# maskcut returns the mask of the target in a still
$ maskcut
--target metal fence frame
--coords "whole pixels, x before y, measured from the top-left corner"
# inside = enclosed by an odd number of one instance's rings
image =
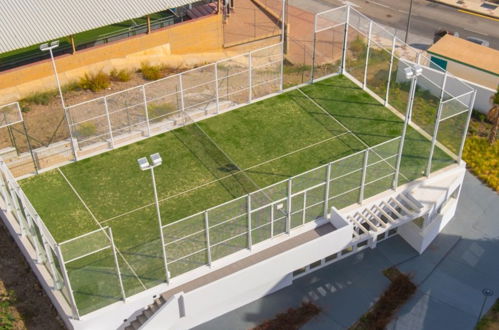
[[[405,128],[401,136],[334,161],[202,212],[169,224],[160,225],[161,236],[165,234],[166,229],[181,224],[194,216],[202,217],[202,230],[181,236],[180,240],[199,234],[204,237],[204,247],[180,258],[165,261],[166,273],[170,264],[181,260],[194,253],[206,253],[206,265],[211,266],[218,258],[214,256],[213,249],[224,244],[229,240],[240,237],[245,237],[246,246],[239,248],[252,250],[253,246],[259,242],[254,232],[263,228],[270,239],[277,235],[288,235],[297,227],[320,217],[327,218],[329,210],[337,198],[352,194],[356,196],[354,201],[348,205],[361,202],[370,197],[366,195],[366,186],[387,179],[391,181],[390,186],[386,190],[397,187],[400,173],[400,162],[407,125],[415,126],[411,119],[415,88],[411,88],[405,117],[400,112],[398,115],[405,118]],[[75,302],[60,245],[65,243],[58,244],[20,187],[4,161],[0,159],[0,193],[7,212],[13,216],[20,229],[21,237],[27,238],[37,256],[36,262],[45,265],[54,283],[54,289],[61,291],[72,311],[73,318],[78,319],[80,315]],[[465,93],[443,100],[446,85],[444,81],[440,99],[431,147],[431,155],[437,144],[438,124],[450,118],[449,116],[442,117],[443,106],[453,101],[461,102],[467,109],[457,112],[453,116],[466,115],[466,128],[469,123],[473,103],[476,92],[471,88]],[[202,68],[214,67],[214,79],[207,83],[214,83],[217,88],[214,96],[216,103],[212,116],[220,113],[220,96],[218,83],[224,78],[219,76],[219,65],[237,57],[248,56],[248,100],[229,109],[235,108],[260,100],[252,95],[254,72],[252,57],[257,50],[201,67]],[[227,226],[239,218],[244,218],[242,230],[225,240],[215,241],[212,234],[217,227]],[[225,206],[237,202],[244,206],[243,212],[218,223],[213,222],[212,212]],[[348,40],[350,12],[356,9],[346,6],[334,10],[344,10],[345,14],[343,23],[345,27],[340,72],[348,75],[345,65],[348,51]],[[283,68],[283,43],[268,47],[277,47],[281,50],[280,57],[270,64],[279,63],[279,77],[263,82],[268,83],[279,82],[278,91],[263,97],[269,97],[282,92]],[[180,89],[174,93],[179,95],[179,108],[175,112],[186,112],[183,78],[193,70],[165,79],[178,79]],[[331,191],[341,179],[360,174],[359,183],[338,193]],[[373,180],[367,180],[371,168],[374,172],[376,164],[389,164],[388,173],[381,174]],[[309,186],[294,191],[301,179],[314,173],[320,173],[320,179],[312,178]],[[381,156],[376,149],[395,142],[397,151]],[[158,82],[152,82],[142,86],[136,87],[142,94],[141,106],[147,108],[147,86]],[[98,229],[105,232],[111,243],[105,248],[112,248],[119,273],[119,269],[111,229]],[[256,212],[267,209],[270,215],[267,222],[257,224]],[[392,45],[390,51],[390,71],[396,56],[396,49],[397,38],[393,36],[390,40]],[[386,96],[380,102],[390,107],[389,100],[390,80],[388,79]],[[109,95],[99,99],[104,99],[106,119],[110,128],[109,110],[107,104]],[[321,210],[316,217],[308,218],[307,211],[315,207]],[[281,190],[279,198],[269,194],[268,190],[279,186]],[[147,135],[155,135],[151,131],[150,120],[145,110]],[[464,131],[456,159],[460,160],[466,131]],[[421,61],[420,55],[415,62],[399,58],[398,59],[408,65],[413,65]],[[257,194],[264,192],[267,196],[259,207]],[[343,173],[336,168],[344,162],[349,171]],[[465,104],[459,98],[468,93],[471,100]],[[169,241],[163,245],[163,251],[168,252],[168,246],[175,242]],[[366,90],[374,94],[367,84],[357,81]],[[295,227],[292,221],[297,214],[300,220]],[[351,171],[352,159],[359,167]],[[126,298],[121,278],[119,274],[123,298]],[[294,198],[304,196],[298,202],[298,207]],[[372,34],[373,23],[369,23],[369,30]],[[368,65],[368,56],[366,58],[364,73]],[[335,22],[331,28],[340,26]],[[276,211],[283,215],[276,217]],[[447,80],[452,75],[445,74]],[[109,136],[114,138],[110,129]],[[183,121],[180,126],[187,124]],[[300,85],[289,89],[304,86]]]

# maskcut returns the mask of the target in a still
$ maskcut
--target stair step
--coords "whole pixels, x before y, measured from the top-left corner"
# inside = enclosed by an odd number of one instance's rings
[[[147,317],[143,314],[142,314],[138,316],[137,320],[142,324],[143,324],[147,321]]]
[[[137,330],[139,329],[142,324],[140,323],[136,320],[134,320],[131,324],[132,329]]]
[[[144,311],[144,315],[148,318],[149,318],[155,313],[149,309],[148,309]]]

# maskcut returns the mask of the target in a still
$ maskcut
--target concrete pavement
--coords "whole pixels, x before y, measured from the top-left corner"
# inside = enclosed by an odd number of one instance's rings
[[[467,173],[456,217],[444,230],[423,255],[419,256],[413,249],[398,236],[381,243],[376,249],[364,251],[296,280],[293,285],[204,324],[196,329],[248,329],[290,307],[297,307],[302,301],[309,300],[320,306],[323,310],[319,317],[308,323],[303,329],[346,329],[366,311],[388,285],[388,280],[382,275],[382,270],[394,265],[403,271],[412,273],[414,282],[418,283],[418,292],[399,311],[388,329],[472,329],[479,318],[493,303],[499,294],[499,259],[496,254],[499,249],[499,195],[479,182],[475,177]],[[482,289],[490,289],[494,291],[493,297],[484,297]]]

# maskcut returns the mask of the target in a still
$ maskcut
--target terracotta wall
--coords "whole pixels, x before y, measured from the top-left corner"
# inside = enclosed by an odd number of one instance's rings
[[[82,70],[95,64],[132,55],[147,55],[148,49],[155,49],[155,55],[160,48],[163,55],[171,54],[176,55],[181,54],[211,52],[221,50],[223,44],[222,15],[213,15],[181,23],[159,30],[147,35],[141,35],[81,51],[74,54],[57,57],[57,68],[60,73],[77,69]],[[44,61],[0,73],[0,90],[8,89],[31,82],[53,76],[52,67],[50,61]],[[62,74],[62,80],[64,80],[64,74]]]

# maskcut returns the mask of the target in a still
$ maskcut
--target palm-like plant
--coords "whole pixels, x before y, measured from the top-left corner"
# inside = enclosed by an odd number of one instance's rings
[[[492,122],[492,127],[489,133],[489,135],[488,140],[489,144],[493,144],[495,142],[497,135],[497,131],[499,127],[499,87],[497,91],[492,97],[491,95],[491,100],[492,106],[487,115],[488,120]]]

